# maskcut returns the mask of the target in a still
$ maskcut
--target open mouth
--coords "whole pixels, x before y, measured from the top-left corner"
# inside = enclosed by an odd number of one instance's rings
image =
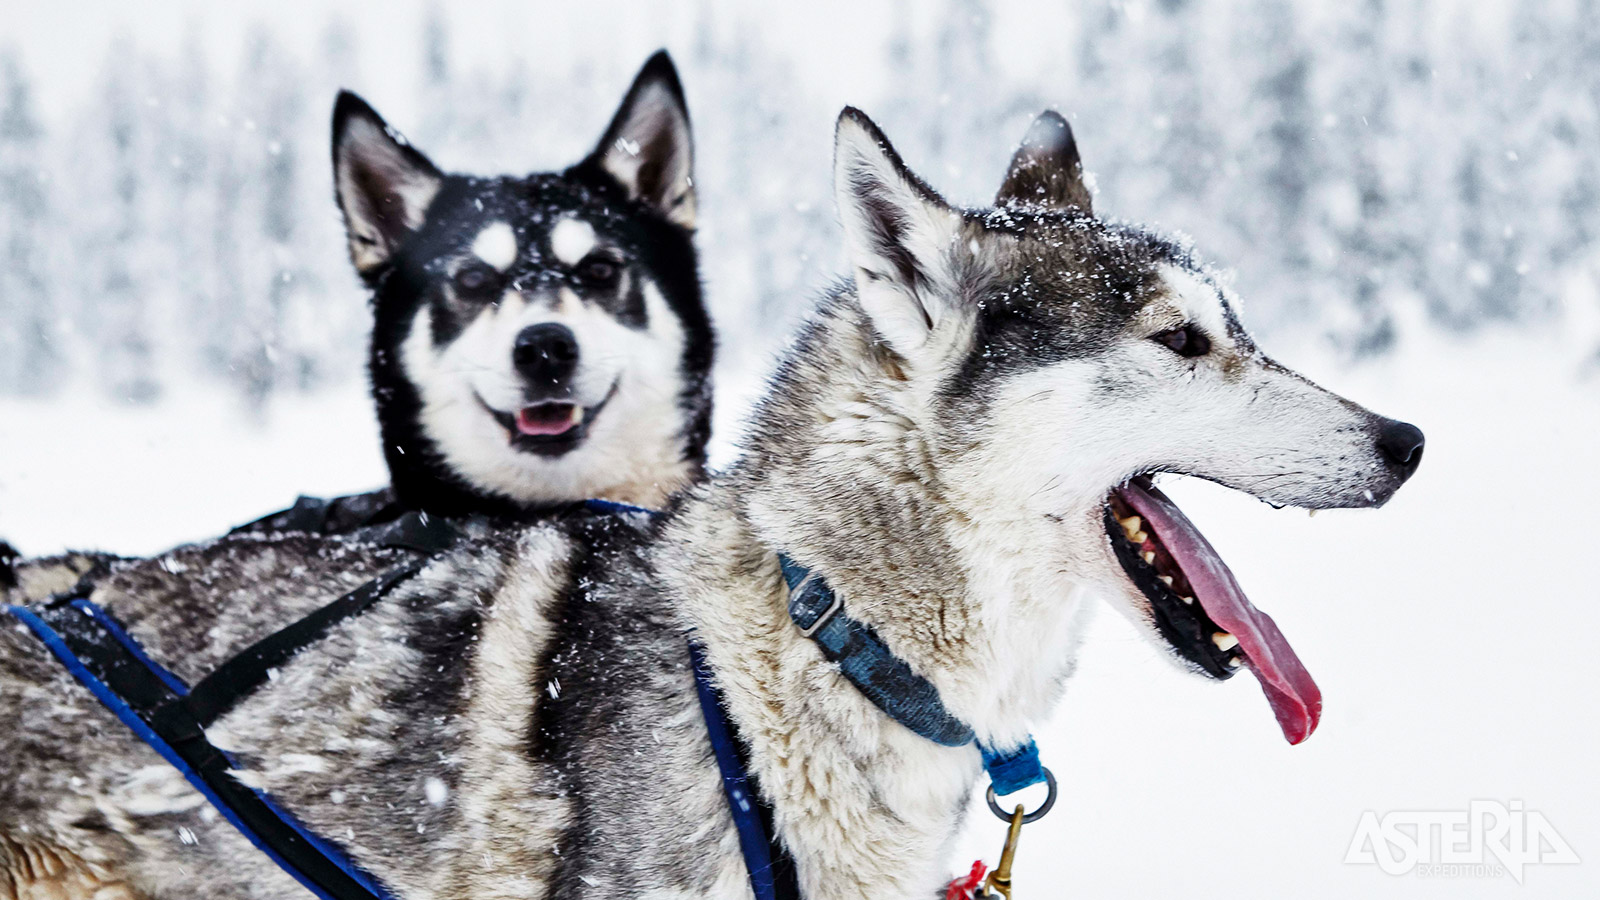
[[[587,406],[564,401],[542,401],[521,406],[514,412],[506,412],[492,408],[479,396],[479,402],[508,433],[510,444],[516,449],[547,456],[560,456],[574,449],[583,442],[594,420],[616,391],[616,384],[597,405]]]
[[[1179,655],[1213,678],[1226,679],[1245,666],[1257,677],[1287,740],[1296,745],[1315,731],[1321,712],[1321,692],[1271,618],[1250,604],[1230,570],[1192,522],[1143,475],[1111,492],[1104,517],[1111,544],[1121,565],[1149,603],[1156,628]]]
[[[514,426],[519,436],[540,438],[563,436],[581,427],[587,418],[587,410],[581,406],[569,403],[547,402],[521,408],[515,415]]]

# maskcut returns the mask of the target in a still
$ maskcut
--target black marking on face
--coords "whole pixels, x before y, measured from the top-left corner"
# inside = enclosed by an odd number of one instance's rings
[[[535,298],[564,287],[612,312],[627,308],[634,298],[626,288],[650,277],[642,245],[653,238],[625,215],[602,204],[596,192],[569,184],[559,176],[533,176],[527,179],[451,179],[412,242],[402,249],[398,265],[412,267],[414,281],[429,282],[421,286],[436,314],[448,321],[436,324],[442,345],[455,337],[484,304],[498,301],[507,289]],[[550,251],[549,233],[563,221],[582,220],[595,230],[595,248],[575,264],[566,263]],[[515,258],[501,268],[475,254],[474,240],[497,223],[506,223],[516,238]]]
[[[950,400],[986,396],[1007,376],[1073,359],[1089,359],[1112,349],[1125,339],[1130,321],[1164,289],[1159,269],[1168,263],[1192,270],[1197,268],[1183,249],[1156,236],[1131,227],[1101,222],[1078,213],[1007,209],[967,219],[966,228],[994,269],[994,276],[980,300],[971,346],[961,369],[944,387]]]
[[[1217,291],[1217,296],[1228,337],[1235,345],[1237,351],[1242,354],[1256,354],[1257,347],[1238,316],[1234,308],[1223,293],[1213,285],[1213,289]]]
[[[563,261],[553,248],[548,258],[552,264],[552,269],[563,276],[562,283],[583,302],[596,305],[627,327],[643,331],[648,325],[647,306],[644,295],[644,285],[650,274],[638,266],[628,252],[614,240],[604,226],[585,221],[593,230],[595,244],[580,259],[570,263]],[[563,227],[559,221],[555,227]]]

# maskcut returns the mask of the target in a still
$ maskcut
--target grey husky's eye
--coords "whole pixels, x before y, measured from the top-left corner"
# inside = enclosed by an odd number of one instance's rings
[[[1195,326],[1191,324],[1154,335],[1153,339],[1185,358],[1192,358],[1204,355],[1211,349],[1209,338]]]
[[[577,274],[582,281],[590,286],[599,287],[609,286],[616,281],[620,273],[620,266],[616,261],[604,256],[591,256],[580,263],[577,270]]]
[[[498,278],[498,273],[491,267],[485,264],[470,264],[458,271],[453,278],[454,285],[463,296],[476,297],[486,293],[493,289]]]

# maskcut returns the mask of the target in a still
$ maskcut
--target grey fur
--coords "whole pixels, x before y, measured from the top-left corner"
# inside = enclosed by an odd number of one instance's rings
[[[1223,312],[1214,359],[1181,362],[1146,338],[1186,290],[1214,312],[1227,306],[1189,255],[1142,231],[1047,207],[960,213],[915,183],[868,119],[848,110],[839,128],[841,198],[858,278],[828,297],[786,358],[752,424],[749,451],[731,470],[678,496],[661,520],[577,511],[519,531],[480,534],[285,666],[276,680],[233,712],[212,737],[249,761],[249,777],[408,898],[749,896],[749,886],[696,701],[685,640],[701,641],[809,898],[932,897],[950,873],[949,851],[980,769],[976,749],[936,747],[884,717],[788,623],[778,550],[825,575],[851,611],[939,688],[947,706],[992,746],[1015,744],[1051,707],[1072,667],[1086,589],[1117,597],[1135,593],[1113,560],[1101,523],[1106,493],[1136,472],[1178,467],[1279,501],[1324,506],[1383,502],[1403,480],[1370,459],[1335,459],[1327,445],[1289,449],[1295,463],[1323,462],[1310,476],[1261,481],[1226,451],[1250,436],[1189,431],[1218,449],[1184,457],[1147,426],[1125,447],[1099,448],[1089,433],[1046,460],[1028,444],[1058,431],[1054,396],[1070,386],[1086,398],[1061,408],[1104,424],[1197,382],[1272,416],[1281,405],[1314,410],[1323,439],[1378,419],[1270,365]],[[297,898],[302,893],[225,826],[207,819],[179,784],[163,802],[151,756],[21,633],[0,632],[0,714],[22,726],[0,739],[0,837],[81,861],[77,868],[150,897]],[[380,551],[339,540],[236,538],[118,567],[93,596],[190,678],[268,628],[327,600],[391,562]],[[1018,471],[1078,458],[1060,479]],[[144,812],[118,799],[144,783]]]
[[[27,603],[43,599],[53,594],[70,589],[82,578],[92,572],[106,568],[118,559],[114,555],[87,551],[68,551],[60,554],[37,558],[18,558],[4,562],[8,570],[8,577],[0,582],[0,603]]]

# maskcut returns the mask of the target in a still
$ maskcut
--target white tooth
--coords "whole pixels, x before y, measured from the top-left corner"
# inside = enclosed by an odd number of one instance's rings
[[[1140,516],[1135,515],[1122,519],[1118,520],[1120,526],[1130,535],[1140,530],[1142,523]]]
[[[574,425],[581,424],[585,417],[585,412],[584,407],[574,404],[569,417],[570,422]]]
[[[1191,596],[1184,596],[1179,598],[1183,603],[1187,605],[1191,605],[1195,602],[1195,598]]]
[[[1318,511],[1317,509],[1308,509],[1308,518],[1313,518],[1317,515]]]
[[[1173,584],[1174,580],[1173,576],[1163,575],[1158,576],[1158,580],[1162,581],[1166,586],[1171,587]]]
[[[1227,659],[1227,665],[1231,668],[1239,668],[1243,663],[1243,657],[1235,656]]]
[[[1212,635],[1212,641],[1217,648],[1222,651],[1227,651],[1232,649],[1237,646],[1239,642],[1237,638],[1230,633],[1222,632],[1217,632]]]
[[[1155,557],[1154,551],[1144,551],[1141,556],[1146,564],[1153,564]]]
[[[1129,534],[1130,541],[1137,544],[1141,544],[1149,538],[1149,534],[1142,530],[1135,533]]]

